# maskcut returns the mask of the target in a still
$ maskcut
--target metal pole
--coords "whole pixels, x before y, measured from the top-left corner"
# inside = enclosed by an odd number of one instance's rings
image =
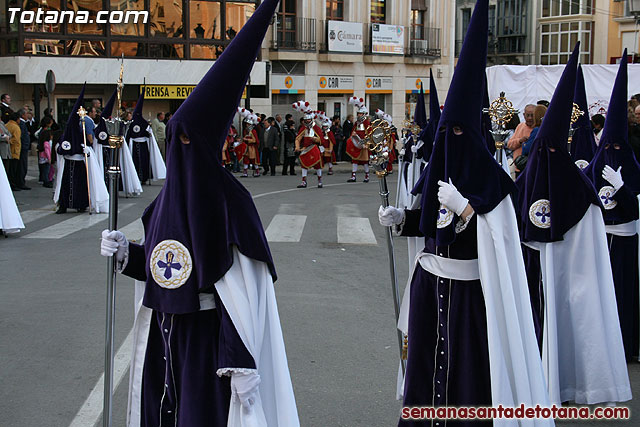
[[[389,259],[389,265],[391,280],[392,293],[395,311],[396,329],[398,340],[403,376],[406,369],[406,361],[403,356],[404,355],[403,346],[403,334],[397,327],[397,323],[399,319],[400,311],[400,302],[399,291],[397,283],[397,277],[393,242],[392,229],[391,227],[386,227],[386,236]],[[381,202],[383,207],[385,208],[389,206],[389,192],[386,179],[386,173],[382,172],[377,172],[378,178],[379,178]]]
[[[88,156],[85,150],[87,146],[86,134],[85,121],[86,115],[86,111],[81,105],[78,112],[81,121],[83,134],[83,152],[85,160],[86,177],[87,181],[87,186],[89,206],[89,215],[91,215],[91,201],[90,184],[89,169]]]
[[[103,427],[111,427],[112,417],[113,372],[114,358],[114,343],[116,280],[116,262],[115,255],[107,258],[107,284],[105,348],[104,388],[103,399]],[[124,133],[123,124],[118,114],[116,114],[114,126],[111,130],[113,134],[109,136],[109,143],[111,159],[108,171],[110,200],[109,205],[109,231],[117,230],[118,200],[118,185],[120,173],[119,160],[119,151],[124,141]],[[123,60],[122,58],[117,94],[119,114],[121,106],[123,83]]]

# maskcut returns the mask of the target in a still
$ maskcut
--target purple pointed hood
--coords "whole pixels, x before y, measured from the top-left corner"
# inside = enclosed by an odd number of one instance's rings
[[[147,281],[144,304],[159,311],[173,313],[193,312],[199,309],[199,293],[213,291],[214,284],[224,276],[234,262],[232,247],[236,246],[245,256],[267,264],[275,281],[275,270],[265,234],[251,195],[221,163],[221,151],[250,72],[279,0],[265,0],[243,27],[170,120],[166,130],[167,177],[162,190],[143,215],[147,264]],[[167,289],[162,278],[152,274],[158,262],[163,262],[165,266],[169,260],[156,260],[166,241],[175,242],[174,247],[184,246],[189,255],[193,266],[187,279],[178,289]]]
[[[145,93],[144,89],[140,94],[132,115],[132,121],[127,133],[126,138],[127,142],[131,138],[137,138],[146,137],[150,135],[147,129],[149,125],[148,121],[142,116]]]
[[[441,116],[441,112],[437,89],[435,84],[435,80],[433,76],[432,69],[430,69],[430,111],[428,124],[421,133],[419,139],[423,141],[424,145],[419,152],[419,157],[428,160],[431,156],[439,121]]]
[[[99,122],[95,129],[94,133],[96,136],[98,143],[102,145],[108,145],[108,133],[105,121],[111,118],[115,101],[117,97],[117,89],[114,89],[114,91],[110,98],[105,105],[101,113]]]
[[[626,194],[636,196],[640,193],[640,166],[628,141],[627,89],[628,85],[627,52],[625,48],[614,85],[599,146],[593,159],[584,172],[595,186],[605,207],[604,219],[609,223],[623,223],[638,219],[638,204],[634,197],[622,197]],[[602,178],[602,172],[606,164],[616,170],[620,167],[624,185],[612,199],[607,193],[607,188],[611,185]]]
[[[420,136],[426,127],[428,123],[426,115],[426,108],[424,100],[424,93],[422,84],[421,82],[418,98],[415,109],[414,114],[414,123],[418,125],[422,130],[417,139],[418,141],[420,138]],[[411,162],[413,157],[413,153],[410,148],[413,146],[413,138],[410,138],[406,146],[405,152],[404,161]],[[417,158],[422,158],[423,154],[423,148],[420,148],[417,153]]]
[[[520,233],[523,241],[553,242],[562,240],[565,233],[581,220],[591,204],[600,205],[593,186],[572,160],[567,149],[567,144],[573,104],[579,48],[578,42],[565,68],[532,146],[526,168],[516,181],[519,192],[518,203],[518,210],[520,218]]]
[[[58,145],[57,152],[59,154],[69,156],[79,154],[83,154],[83,150],[84,140],[78,112],[79,108],[83,106],[86,83],[85,83],[72,109],[65,128]]]
[[[450,245],[455,239],[455,218],[447,214],[445,220],[437,197],[439,179],[446,182],[450,179],[464,197],[466,197],[477,214],[484,214],[494,209],[507,195],[515,190],[514,184],[487,150],[481,129],[481,113],[488,38],[488,0],[478,0],[476,4],[444,106],[431,158],[418,183],[413,190],[413,194],[422,193],[422,213],[420,229],[425,236],[435,238],[437,245]]]
[[[574,162],[581,161],[591,162],[597,148],[593,131],[589,117],[588,105],[583,71],[581,65],[578,65],[574,98],[574,103],[578,105],[580,109],[585,114],[581,115],[573,126],[575,130],[572,140],[571,147],[571,156]],[[584,162],[579,163],[584,164]]]

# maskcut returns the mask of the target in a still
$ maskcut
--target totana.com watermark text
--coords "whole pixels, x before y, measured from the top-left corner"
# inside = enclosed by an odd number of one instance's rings
[[[97,11],[95,19],[92,18],[89,11],[68,11],[46,10],[39,8],[35,10],[25,10],[10,7],[8,10],[10,15],[9,20],[11,24],[15,23],[26,24],[61,24],[65,23],[72,24],[115,24],[144,23],[148,22],[149,11],[137,11],[133,10],[121,11]]]

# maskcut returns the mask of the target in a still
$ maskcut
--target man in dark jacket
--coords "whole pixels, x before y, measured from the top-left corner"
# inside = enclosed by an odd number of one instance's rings
[[[7,123],[10,119],[11,114],[14,112],[10,107],[11,99],[10,95],[5,93],[0,96],[0,110],[1,118],[4,123]]]
[[[289,175],[296,175],[294,168],[296,156],[295,153],[296,124],[293,120],[288,120],[284,126],[284,144],[282,148],[284,159],[282,173],[282,175],[287,175],[287,168],[289,168]]]
[[[264,172],[265,176],[269,170],[271,176],[276,176],[276,164],[278,151],[280,144],[279,133],[273,117],[269,117],[265,122],[264,142],[263,155],[263,162]]]
[[[353,129],[354,124],[353,121],[353,115],[349,114],[342,127],[344,141],[348,140],[351,136]],[[344,159],[346,156],[346,143],[342,145],[340,152],[339,150],[340,159]]]
[[[331,128],[331,132],[332,132],[335,138],[337,147],[334,147],[334,151],[336,154],[336,161],[342,161],[342,151],[344,143],[345,137],[344,139],[343,129],[340,125],[340,116],[334,116],[333,121]]]
[[[19,124],[21,131],[21,141],[20,164],[20,174],[19,176],[21,179],[19,188],[23,190],[30,190],[30,187],[26,186],[25,182],[28,166],[28,156],[31,145],[31,138],[30,136],[27,118],[27,111],[23,108],[17,111],[20,118]]]

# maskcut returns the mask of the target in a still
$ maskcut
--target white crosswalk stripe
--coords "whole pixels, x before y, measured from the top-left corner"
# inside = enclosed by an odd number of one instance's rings
[[[51,226],[42,229],[32,233],[24,235],[23,238],[44,239],[59,239],[65,237],[82,229],[85,229],[101,223],[108,219],[108,214],[94,214],[90,215],[86,214],[78,215],[71,218]],[[134,206],[134,203],[125,203],[120,206],[119,212]]]
[[[299,242],[303,232],[307,216],[305,215],[292,215],[276,214],[266,230],[266,237],[269,242]]]
[[[337,239],[339,244],[353,244],[376,245],[377,241],[373,232],[370,222],[368,218],[354,217],[339,217],[337,219]]]
[[[143,240],[144,234],[144,229],[143,224],[141,219],[136,219],[136,220],[125,226],[119,229],[125,236],[129,241],[139,242]]]
[[[49,215],[54,214],[53,206],[52,204],[51,208],[46,208],[46,207],[38,209],[28,210],[20,212],[24,225]]]

